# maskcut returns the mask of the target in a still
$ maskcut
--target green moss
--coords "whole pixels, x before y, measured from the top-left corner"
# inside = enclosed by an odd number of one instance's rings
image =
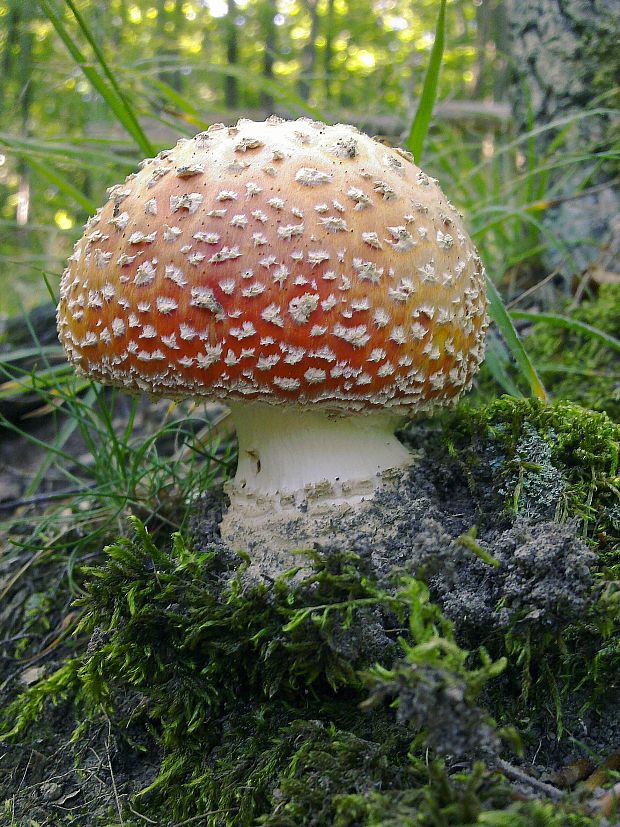
[[[552,620],[515,610],[509,628],[471,627],[468,636],[432,602],[428,585],[411,577],[379,586],[365,557],[345,549],[328,557],[313,552],[311,575],[288,574],[271,583],[250,583],[244,557],[194,549],[178,535],[164,548],[135,520],[135,536],[110,545],[100,565],[80,571],[83,582],[81,633],[91,637],[85,652],[30,689],[2,714],[5,737],[26,736],[32,724],[46,718],[50,702],[74,701],[76,755],[81,755],[89,727],[110,726],[131,762],[148,752],[156,774],[132,799],[135,809],[160,824],[202,818],[206,827],[372,827],[492,825],[539,825],[587,827],[599,823],[574,796],[560,806],[538,801],[514,802],[509,784],[493,768],[505,732],[498,730],[484,706],[504,725],[522,725],[525,713],[535,734],[562,726],[568,704],[587,704],[603,717],[610,707],[609,691],[620,669],[620,531],[617,518],[619,427],[606,416],[563,401],[547,407],[536,401],[503,398],[479,410],[462,409],[446,419],[434,439],[435,466],[462,474],[479,506],[481,533],[458,538],[486,579],[501,569],[484,539],[484,521],[497,519],[497,502],[510,522],[516,514],[531,516],[544,491],[554,491],[554,517],[577,520],[596,554],[593,586],[579,618],[557,609]],[[460,773],[450,767],[455,758],[462,760]],[[129,808],[124,823],[134,825]]]
[[[410,750],[417,733],[417,753],[432,745],[435,752],[456,751],[456,740],[432,741],[439,720],[444,732],[468,743],[491,737],[492,724],[475,703],[480,690],[502,667],[484,658],[481,668],[468,667],[468,653],[457,646],[451,625],[430,601],[426,585],[410,579],[392,593],[383,592],[366,572],[364,560],[350,552],[324,558],[312,553],[313,573],[299,581],[286,574],[270,585],[244,582],[245,561],[190,549],[177,534],[170,549],[159,550],[140,522],[135,519],[136,536],[109,547],[104,565],[88,570],[81,628],[92,636],[86,653],[26,694],[4,717],[18,716],[8,736],[24,731],[42,712],[44,699],[64,699],[72,690],[78,720],[110,718],[117,733],[132,732],[132,743],[140,744],[135,732],[149,732],[161,749],[162,759],[157,777],[135,800],[161,819],[186,819],[204,813],[208,825],[251,825],[261,816],[275,824],[285,812],[295,813],[295,825],[331,824],[336,817],[338,797],[377,789],[398,790],[428,784],[429,779],[411,764]],[[429,694],[421,675],[439,677],[446,704],[438,710],[436,684]],[[414,718],[408,705],[414,691],[419,691]],[[371,684],[370,709],[360,708]],[[388,700],[400,707],[390,711]]]
[[[445,438],[453,458],[467,475],[482,512],[488,509],[489,490],[502,497],[507,511],[529,516],[536,503],[546,508],[555,491],[557,500],[552,517],[559,519],[577,518],[582,522],[583,535],[594,542],[602,567],[620,565],[620,534],[616,512],[620,501],[620,425],[614,423],[606,414],[586,409],[571,402],[559,401],[548,406],[536,399],[517,399],[505,396],[482,408],[474,409],[463,407],[446,425]]]
[[[512,615],[509,629],[498,629],[485,637],[483,627],[469,631],[467,640],[484,640],[493,657],[507,656],[508,664],[495,712],[501,717],[509,694],[514,693],[516,706],[508,720],[515,722],[520,714],[534,731],[554,709],[558,735],[562,735],[565,708],[578,706],[606,714],[620,666],[620,535],[617,513],[620,500],[619,454],[620,428],[606,414],[588,410],[567,401],[546,405],[534,399],[522,400],[504,397],[481,409],[462,409],[447,424],[439,439],[446,439],[453,466],[464,475],[480,510],[480,521],[497,520],[496,506],[502,502],[507,516],[518,515],[537,519],[578,520],[579,532],[596,554],[590,593],[577,617],[561,610],[550,616],[525,609]]]
[[[599,818],[585,814],[578,805],[560,806],[535,800],[517,803],[506,797],[506,788],[479,763],[470,771],[448,775],[443,764],[437,761],[425,767],[424,772],[431,778],[428,786],[398,792],[374,791],[367,795],[345,795],[338,799],[334,827],[434,827],[473,827],[477,825],[489,827],[594,827],[602,824]],[[274,827],[294,827],[296,821],[266,821]]]
[[[89,696],[104,707],[109,703],[114,684],[149,690],[156,714],[164,725],[169,745],[204,727],[227,706],[250,695],[266,700],[273,697],[294,698],[302,686],[318,692],[343,686],[359,688],[358,672],[380,653],[388,661],[396,652],[395,638],[390,639],[383,631],[382,617],[394,613],[394,624],[404,610],[404,603],[380,590],[364,572],[363,560],[347,552],[324,559],[309,553],[317,567],[315,575],[293,586],[290,573],[271,585],[243,583],[245,563],[242,558],[225,559],[216,551],[195,552],[176,534],[171,551],[158,550],[140,522],[135,520],[136,540],[122,540],[107,549],[107,564],[88,571],[87,597],[80,601],[86,610],[80,628],[97,633],[81,677]]]
[[[556,398],[569,399],[595,410],[606,411],[616,422],[620,421],[620,360],[617,352],[588,336],[538,322],[526,338],[526,346],[542,375],[548,390]],[[584,303],[569,314],[574,319],[592,325],[617,338],[620,330],[620,284],[600,285],[597,297]]]
[[[20,695],[5,709],[0,710],[0,738],[9,739],[22,734],[32,725],[40,721],[44,714],[45,707],[50,704],[58,704],[64,701],[76,699],[80,692],[80,685],[78,674],[81,663],[80,658],[69,658],[56,670],[50,675],[37,683],[26,692]]]

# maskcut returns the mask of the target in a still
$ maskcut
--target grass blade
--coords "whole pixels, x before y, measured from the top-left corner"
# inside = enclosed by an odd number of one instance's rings
[[[485,364],[494,379],[505,392],[514,397],[522,399],[523,395],[508,372],[507,367],[508,357],[499,339],[494,335],[489,335],[487,341]]]
[[[14,376],[0,383],[0,400],[9,398],[13,399],[21,395],[35,393],[41,395],[46,392],[51,392],[52,399],[57,391],[57,399],[61,398],[59,393],[61,386],[74,381],[74,374],[72,366],[64,364],[54,366],[35,369],[22,375]],[[8,366],[8,362],[0,362],[0,372],[6,375],[10,375],[5,366]]]
[[[132,110],[123,94],[119,92],[118,84],[113,77],[98,46],[94,42],[93,38],[71,0],[67,2],[91,45],[104,72],[112,85],[111,89],[103,79],[73,40],[65,26],[60,16],[49,0],[39,0],[40,5],[68,50],[74,61],[82,71],[87,79],[108,105],[120,123],[132,137],[136,143],[146,155],[151,156],[155,154],[154,150],[141,128]]]
[[[27,162],[33,169],[52,183],[62,192],[86,210],[89,215],[94,213],[97,208],[96,204],[86,196],[59,172],[41,161],[36,161],[32,157],[28,157]]]
[[[515,329],[509,314],[494,284],[487,275],[486,279],[488,296],[490,304],[490,314],[516,362],[523,377],[528,384],[533,395],[544,401],[548,401],[548,395],[524,346]]]
[[[165,111],[182,120],[196,129],[202,130],[206,130],[210,124],[201,117],[199,110],[185,97],[179,93],[172,87],[159,79],[155,77],[149,79],[150,84],[154,86],[158,93],[166,99],[175,108],[173,113],[167,107]],[[158,108],[154,104],[153,109]]]
[[[462,175],[466,180],[472,178],[491,163],[495,163],[503,155],[512,153],[516,149],[523,149],[523,145],[527,145],[530,140],[568,125],[574,126],[584,119],[599,117],[617,117],[617,110],[604,108],[597,108],[589,110],[583,110],[536,127],[525,133],[521,133],[515,138],[496,148],[492,156],[485,157]]]
[[[84,168],[101,170],[103,164],[107,168],[112,166],[130,170],[135,169],[136,164],[135,159],[112,152],[108,152],[99,148],[89,149],[86,141],[80,141],[80,146],[70,143],[64,143],[19,137],[0,131],[0,145],[8,148],[17,156],[26,158],[37,157],[47,161],[52,157],[57,157]]]
[[[70,417],[62,426],[54,438],[54,440],[46,445],[46,455],[39,466],[34,476],[27,487],[24,493],[25,496],[32,496],[36,491],[53,463],[59,458],[67,460],[70,462],[75,462],[75,458],[67,454],[64,450],[66,444],[78,426],[78,422],[77,418]],[[84,397],[84,404],[88,406],[93,404],[96,400],[96,392],[92,387]]]
[[[280,81],[265,78],[245,66],[223,65],[212,63],[197,62],[193,64],[196,72],[203,72],[208,75],[231,75],[250,88],[269,94],[274,100],[301,115],[309,116],[318,120],[329,121],[327,114],[320,109],[311,105],[291,89]],[[152,85],[157,85],[160,91],[166,94],[165,87],[153,83],[153,79],[158,72],[165,68],[186,67],[189,61],[174,58],[164,59],[156,59],[142,59],[135,62],[131,68],[135,71],[140,71]],[[182,110],[184,106],[179,100]]]
[[[433,109],[436,100],[439,76],[445,44],[445,34],[446,0],[441,0],[441,3],[436,26],[435,37],[427,70],[425,75],[422,93],[410,131],[407,141],[407,145],[414,157],[415,162],[419,163],[426,136],[428,132]]]
[[[64,358],[64,351],[61,345],[48,345],[39,347],[30,347],[17,349],[13,349],[8,352],[2,353],[0,357],[0,373],[3,369],[4,365],[30,358],[34,356],[40,355]]]
[[[72,12],[80,28],[91,47],[104,73],[122,105],[132,126],[131,134],[136,140],[142,150],[149,156],[155,155],[155,150],[145,134],[130,102],[118,82],[115,75],[110,69],[99,45],[76,6],[74,0],[65,0]]]
[[[600,341],[609,347],[620,352],[620,339],[617,338],[589,324],[559,314],[540,312],[520,311],[512,310],[509,315],[515,319],[523,319],[535,322],[542,322],[574,332],[584,334]]]

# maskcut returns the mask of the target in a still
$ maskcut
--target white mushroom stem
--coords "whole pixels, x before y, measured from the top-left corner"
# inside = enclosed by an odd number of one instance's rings
[[[221,537],[231,548],[250,552],[255,570],[275,574],[299,562],[290,553],[295,548],[312,548],[315,543],[346,542],[346,519],[366,508],[378,488],[396,483],[413,458],[393,434],[400,418],[384,411],[341,415],[315,409],[251,402],[231,402],[230,406],[239,442],[239,460],[236,477],[225,485],[231,503],[220,524]],[[369,527],[371,535],[383,531],[382,526]]]
[[[256,403],[234,403],[230,404],[239,443],[238,471],[230,490],[235,494],[261,498],[283,497],[288,501],[292,496],[297,504],[317,496],[339,502],[359,500],[363,491],[374,490],[385,472],[406,467],[411,461],[411,455],[393,434],[400,418],[385,412],[345,415],[299,407],[288,407]]]
[[[368,507],[377,488],[395,485],[412,461],[412,456],[393,435],[400,417],[384,412],[339,415],[315,409],[233,401],[230,406],[237,430],[239,446],[239,459],[236,477],[225,485],[231,503],[220,524],[221,537],[232,549],[250,552],[254,574],[273,576],[301,562],[291,552],[295,549],[311,548],[317,543],[334,542],[346,544],[348,540],[347,520]],[[369,515],[369,536],[378,536],[389,527],[389,515]]]

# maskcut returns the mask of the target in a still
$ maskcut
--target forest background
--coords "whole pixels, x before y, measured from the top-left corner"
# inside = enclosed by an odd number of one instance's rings
[[[231,121],[241,115],[260,119],[275,111],[347,122],[394,139],[405,129],[423,84],[439,3],[359,0],[207,0],[154,0],[150,2],[113,1],[77,3],[151,144],[162,148],[219,120]],[[49,18],[35,0],[0,2],[0,148],[0,228],[3,238],[0,266],[4,311],[14,312],[21,304],[30,307],[47,296],[39,271],[48,271],[55,282],[89,212],[101,202],[104,190],[145,156],[147,146],[137,147],[103,98],[60,41]],[[484,4],[452,3],[447,18],[447,44],[439,90],[441,122],[464,129],[459,139],[482,128],[487,153],[491,151],[496,134],[509,130],[510,108],[503,102],[507,79],[507,60],[501,45],[505,23],[499,1]],[[70,10],[57,4],[62,21],[79,45],[79,35]]]

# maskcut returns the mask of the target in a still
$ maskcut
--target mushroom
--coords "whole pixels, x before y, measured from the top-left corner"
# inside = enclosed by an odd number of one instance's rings
[[[256,548],[259,543],[298,545],[320,539],[338,515],[361,506],[377,488],[404,473],[412,458],[393,433],[402,417],[451,404],[469,387],[482,359],[487,324],[483,266],[458,213],[433,180],[415,165],[409,153],[382,145],[348,125],[329,126],[304,118],[290,122],[273,116],[263,123],[242,119],[233,128],[218,124],[141,164],[141,171],[109,190],[109,201],[88,221],[62,278],[58,311],[59,337],[78,372],[127,390],[174,398],[193,397],[225,400],[232,412],[240,444],[237,477],[226,485],[231,504],[222,524],[222,538],[236,547]]]

